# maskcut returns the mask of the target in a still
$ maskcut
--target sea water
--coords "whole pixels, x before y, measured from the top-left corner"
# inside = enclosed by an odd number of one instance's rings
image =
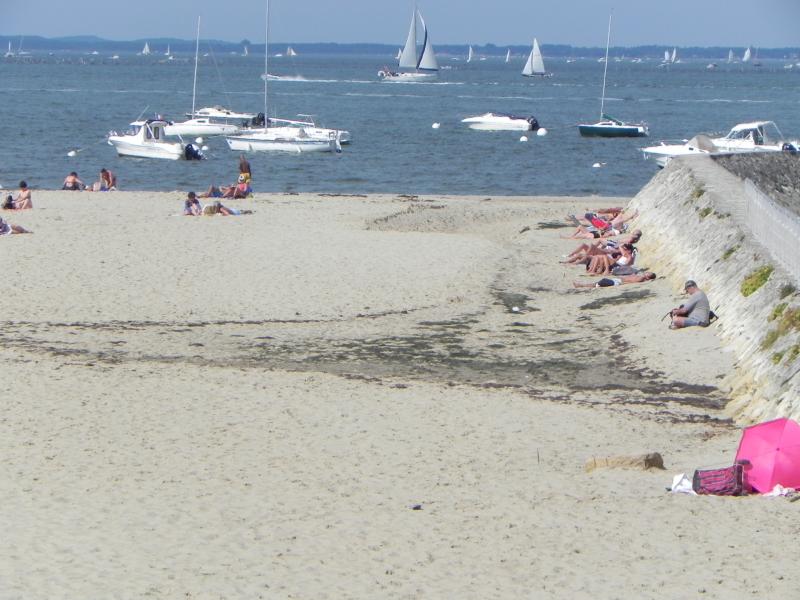
[[[707,60],[660,67],[656,58],[640,63],[610,61],[604,112],[624,120],[649,123],[650,138],[602,139],[580,138],[575,124],[599,119],[603,65],[594,59],[545,59],[553,78],[527,78],[519,75],[526,57],[519,56],[506,63],[500,57],[469,63],[440,55],[442,70],[429,83],[380,82],[376,71],[393,63],[391,57],[336,54],[275,58],[270,61],[270,72],[293,80],[268,82],[268,115],[289,119],[301,112],[314,115],[320,125],[350,130],[353,141],[339,154],[250,153],[256,191],[293,192],[518,195],[633,195],[657,172],[655,163],[643,159],[640,149],[664,139],[686,139],[700,132],[726,132],[736,123],[753,120],[775,120],[787,138],[800,136],[798,117],[799,69],[783,69],[783,62],[765,61],[762,67],[721,63],[716,70],[706,70]],[[35,188],[59,188],[66,173],[74,170],[87,182],[95,181],[101,166],[116,172],[122,190],[203,190],[209,186],[234,183],[239,155],[229,150],[222,137],[206,139],[208,161],[192,162],[119,157],[105,139],[110,130],[123,131],[134,118],[160,115],[178,121],[191,109],[194,57],[186,54],[175,59],[122,55],[119,60],[71,54],[41,57],[31,62],[0,61],[2,128],[0,151],[0,184],[12,188],[22,178]],[[197,107],[221,105],[237,111],[260,112],[264,110],[263,56],[202,57],[197,84]],[[460,119],[490,111],[534,115],[549,132],[545,137],[529,133],[527,142],[519,141],[524,132],[486,132],[469,130]]]

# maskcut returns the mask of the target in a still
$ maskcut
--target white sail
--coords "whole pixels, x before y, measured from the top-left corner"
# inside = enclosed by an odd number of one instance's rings
[[[244,46],[243,56],[245,56],[245,57],[249,55],[249,48],[248,46]]]
[[[751,49],[749,46],[745,51],[742,60],[742,62],[749,62],[751,59]]]
[[[170,46],[169,43],[167,49],[164,54],[164,55],[169,57],[171,54]]]
[[[402,48],[399,48],[395,57],[395,59],[399,61],[402,55]]]
[[[472,61],[474,57],[474,52],[472,46],[470,45],[469,47],[467,61],[468,63]]]
[[[543,58],[536,38],[534,38],[532,49],[524,67],[522,73],[525,76],[544,75],[546,71],[544,65]]]
[[[286,51],[286,55],[292,57],[297,56],[297,52],[290,46],[288,46]]]
[[[727,62],[729,63],[733,63],[734,61],[734,54],[732,48],[729,52]]]
[[[510,47],[507,51],[507,53],[505,59],[505,63],[509,63],[510,62],[511,54]]]
[[[422,27],[424,36],[422,53],[417,64],[417,68],[423,70],[435,71],[439,69],[438,63],[423,19],[421,13],[418,13]]]
[[[677,49],[675,48],[674,47],[671,55],[670,60],[671,63],[675,63],[677,60]]]
[[[149,43],[146,42],[141,53],[143,55],[150,55],[151,53],[149,46]]]
[[[670,54],[668,50],[665,50],[664,53],[664,57],[663,62],[668,63],[666,62],[670,62]]]
[[[417,68],[416,43],[416,9],[412,14],[412,18],[406,42],[400,56],[399,65],[402,68]]]

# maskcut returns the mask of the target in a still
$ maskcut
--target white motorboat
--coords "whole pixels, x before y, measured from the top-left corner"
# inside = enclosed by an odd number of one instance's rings
[[[125,133],[110,132],[107,140],[110,145],[114,146],[119,156],[125,156],[174,160],[186,159],[191,160],[204,158],[199,149],[193,144],[186,144],[179,142],[167,141],[164,129],[167,125],[166,121],[158,119],[131,122],[132,129]]]
[[[800,142],[794,141],[786,142],[776,124],[772,121],[756,121],[738,124],[732,128],[726,136],[713,138],[703,134],[698,135],[687,141],[675,142],[663,141],[658,145],[641,149],[645,157],[654,159],[659,167],[664,167],[673,157],[694,154],[732,153],[796,151],[800,148]]]
[[[302,114],[298,114],[296,120],[274,118],[270,117],[268,120],[269,125],[276,124],[278,127],[303,128],[305,136],[317,139],[329,140],[332,136],[338,140],[340,144],[348,144],[352,141],[350,131],[344,130],[320,127],[315,122],[314,115]]]
[[[209,116],[198,116],[195,111],[199,50],[200,26],[200,17],[198,17],[197,24],[196,47],[192,99],[192,112],[186,115],[190,118],[182,122],[170,122],[164,129],[164,133],[168,136],[202,136],[231,135],[239,132],[240,127],[231,123],[215,121]],[[169,45],[167,51],[169,54]]]
[[[407,39],[399,60],[399,71],[394,71],[386,67],[378,72],[378,76],[385,81],[395,81],[404,82],[423,81],[435,75],[439,68],[435,53],[431,43],[427,28],[420,12],[415,8],[413,12]],[[422,39],[421,48],[418,53],[417,44],[417,17],[420,22],[422,30]],[[402,71],[402,69],[413,69],[413,71]]]
[[[536,118],[532,116],[520,116],[504,113],[489,112],[482,115],[464,118],[461,122],[467,124],[471,129],[489,131],[515,130],[528,131],[539,129],[539,124]]]

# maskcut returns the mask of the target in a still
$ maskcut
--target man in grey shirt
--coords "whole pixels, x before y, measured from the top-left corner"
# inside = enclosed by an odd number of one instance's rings
[[[675,329],[693,326],[708,326],[710,309],[708,298],[704,292],[698,288],[696,283],[692,280],[688,280],[685,284],[684,289],[689,296],[688,301],[680,307],[671,310],[670,313],[672,320],[670,328]]]

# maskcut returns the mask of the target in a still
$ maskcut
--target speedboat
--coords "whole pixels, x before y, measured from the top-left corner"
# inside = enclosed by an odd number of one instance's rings
[[[143,121],[136,121],[130,124],[132,129],[125,133],[110,132],[107,140],[109,145],[113,145],[119,156],[128,156],[144,158],[155,158],[173,160],[198,160],[204,158],[201,151],[193,144],[184,144],[182,140],[178,142],[167,141],[164,129],[169,123],[160,119],[150,119]]]
[[[517,116],[512,114],[488,112],[482,115],[464,118],[461,122],[467,124],[471,129],[492,131],[497,130],[511,130],[534,131],[540,128],[537,119],[533,116]]]
[[[755,121],[735,125],[726,136],[713,138],[702,134],[695,136],[690,140],[677,142],[663,141],[658,145],[641,149],[646,158],[653,158],[659,167],[664,167],[673,157],[691,154],[766,152],[778,152],[782,151],[795,152],[800,148],[800,142],[794,141],[786,142],[776,124],[772,121]]]

